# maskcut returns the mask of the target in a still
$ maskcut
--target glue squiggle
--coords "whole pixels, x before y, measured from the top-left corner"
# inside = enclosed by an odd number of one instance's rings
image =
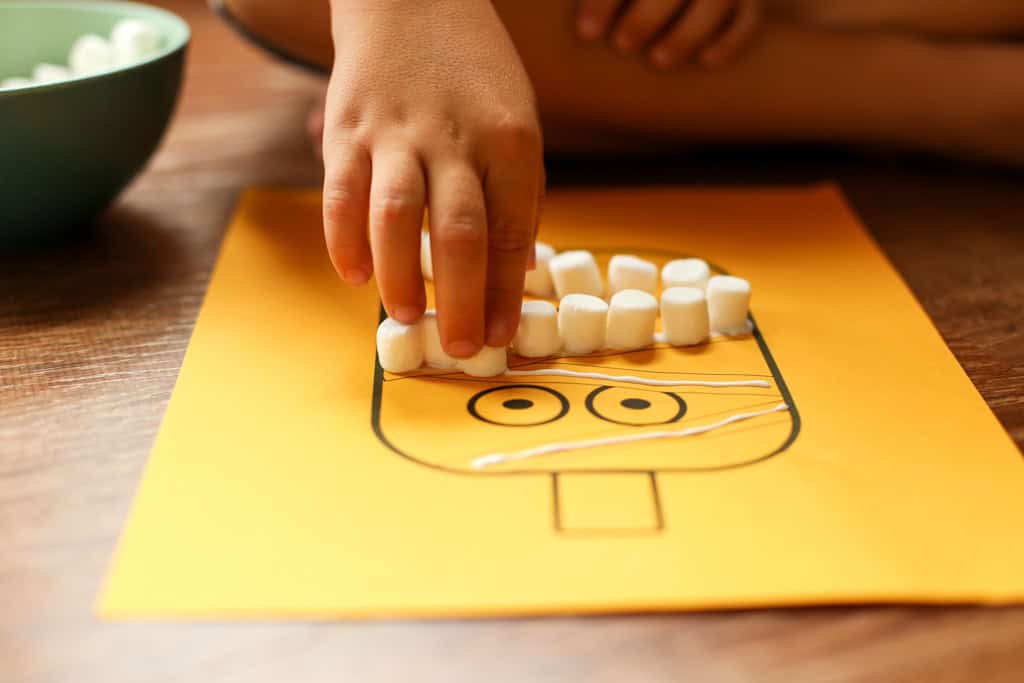
[[[585,372],[551,368],[534,370],[506,370],[503,374],[510,377],[547,376],[558,376],[623,382],[643,385],[671,387],[679,386],[724,387],[757,387],[770,388],[771,384],[765,380],[746,380],[724,381],[696,380],[664,380],[626,375],[618,375],[594,372]]]
[[[789,411],[789,405],[784,403],[768,409],[756,412],[738,413],[717,422],[706,425],[679,430],[659,431],[646,433],[579,441],[554,443],[538,447],[510,453],[497,453],[485,455],[474,459],[471,464],[472,468],[478,470],[497,465],[563,452],[664,438],[679,438],[699,435],[738,422],[778,412]]]

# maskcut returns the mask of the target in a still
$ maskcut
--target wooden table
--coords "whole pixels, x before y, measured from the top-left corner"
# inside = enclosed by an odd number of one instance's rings
[[[323,87],[316,79],[272,62],[234,37],[195,0],[168,1],[193,24],[195,37],[185,94],[177,119],[157,159],[88,238],[59,252],[0,260],[0,679],[3,683],[193,681],[213,683],[264,681],[664,681],[1024,681],[1024,609],[879,607],[808,609],[604,618],[442,622],[212,625],[99,625],[91,609],[180,365],[227,219],[240,189],[250,185],[314,185],[320,173],[304,134],[304,117]],[[768,154],[740,150],[665,161],[635,161],[614,177],[596,163],[552,164],[552,183],[788,181],[835,178],[930,314],[949,345],[1018,444],[1024,443],[1024,180],[1020,175],[921,160],[868,159],[830,152],[778,150]]]

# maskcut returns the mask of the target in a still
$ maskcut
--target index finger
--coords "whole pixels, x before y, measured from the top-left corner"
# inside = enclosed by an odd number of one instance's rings
[[[695,0],[687,8],[684,14],[653,47],[650,53],[650,58],[657,67],[669,68],[690,59],[692,55],[712,40],[729,18],[736,0]]]
[[[487,267],[487,220],[481,183],[476,171],[470,165],[457,161],[440,162],[430,168],[428,181],[430,236],[438,325],[443,347],[448,354],[456,358],[467,358],[479,351],[484,342],[484,296]]]
[[[735,55],[749,40],[755,32],[760,20],[760,5],[754,0],[740,0],[731,24],[711,45],[704,49],[701,55],[701,61],[704,65],[713,67],[723,65]]]
[[[531,164],[502,164],[488,170],[484,185],[487,201],[488,229],[486,303],[486,344],[490,346],[505,346],[512,340],[517,328],[522,305],[525,275],[533,250],[541,181],[536,166]]]

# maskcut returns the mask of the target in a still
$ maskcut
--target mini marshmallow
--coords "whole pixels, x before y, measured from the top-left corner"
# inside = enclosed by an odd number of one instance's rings
[[[633,350],[647,347],[653,344],[658,312],[658,301],[651,293],[634,289],[627,289],[614,294],[610,301],[607,322],[606,344],[609,348],[619,350]]]
[[[584,250],[561,252],[549,260],[549,269],[557,295],[561,299],[571,294],[583,294],[599,297],[603,295],[604,289],[599,269],[592,253]]]
[[[697,258],[686,258],[671,261],[662,268],[661,275],[663,288],[678,287],[685,287],[705,289],[710,277],[710,268],[704,260]]]
[[[550,356],[559,352],[562,346],[562,341],[558,329],[558,314],[555,306],[547,301],[534,300],[523,302],[519,326],[513,343],[516,351],[520,356],[531,358]]]
[[[73,72],[77,75],[91,75],[108,69],[116,65],[116,51],[112,43],[97,35],[87,34],[78,38],[73,45],[69,54],[69,64]]]
[[[422,331],[425,363],[428,367],[436,369],[454,369],[457,365],[457,360],[445,352],[441,342],[436,314],[435,310],[428,310],[421,319],[420,324]]]
[[[662,326],[667,342],[673,346],[684,346],[700,344],[709,338],[709,317],[706,297],[703,289],[687,287],[671,287],[663,291],[661,298],[661,308]]]
[[[433,272],[431,248],[431,243],[429,233],[424,231],[421,235],[420,257],[421,271],[424,278],[428,280],[433,280]]]
[[[0,89],[13,89],[31,86],[33,82],[31,79],[19,77],[12,77],[0,80]]]
[[[33,70],[33,80],[39,84],[47,84],[70,79],[74,76],[68,67],[46,63],[40,63],[35,66]]]
[[[613,294],[628,289],[634,289],[648,292],[653,294],[657,289],[658,271],[655,263],[630,255],[615,255],[610,259],[608,267],[608,277],[609,291]]]
[[[541,297],[551,297],[554,293],[554,287],[549,266],[551,258],[555,256],[556,252],[553,247],[538,240],[535,244],[535,269],[526,273],[525,284],[525,291],[529,294]]]
[[[378,356],[381,367],[388,372],[403,373],[418,369],[423,364],[424,356],[423,336],[418,322],[412,325],[406,325],[388,317],[379,325],[376,336]]]
[[[160,47],[161,37],[159,32],[153,27],[144,21],[136,19],[124,19],[116,23],[111,33],[111,41],[115,49],[117,64],[122,65],[142,60],[156,53]]]
[[[569,294],[561,299],[558,312],[558,330],[564,344],[564,351],[571,355],[585,355],[601,349],[605,345],[606,331],[606,321],[608,313],[608,304],[596,296],[585,294]]]
[[[744,335],[751,331],[747,320],[751,291],[750,283],[739,277],[719,275],[709,279],[707,290],[707,298],[711,330],[724,335]]]
[[[505,372],[507,368],[507,347],[498,347],[484,346],[477,354],[469,358],[458,360],[458,368],[467,375],[478,377],[491,377],[499,375]]]

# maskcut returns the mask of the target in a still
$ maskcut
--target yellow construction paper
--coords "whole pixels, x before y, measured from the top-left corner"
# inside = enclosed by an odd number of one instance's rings
[[[662,262],[680,255],[696,255],[752,282],[754,334],[687,349],[670,348],[539,362],[510,358],[519,369],[558,368],[675,379],[764,379],[769,387],[640,387],[617,381],[548,377],[476,379],[453,372],[424,371],[405,378],[380,371],[373,346],[381,308],[374,288],[348,289],[337,280],[323,251],[318,192],[256,190],[246,193],[233,221],[99,607],[103,616],[196,619],[499,615],[696,609],[855,602],[1006,602],[1024,599],[1024,462],[910,293],[832,186],[773,189],[636,189],[552,192],[540,236],[560,249],[592,248],[603,263],[613,253],[633,253]],[[790,407],[697,436],[579,450],[473,470],[474,457],[549,443],[699,426],[782,403]]]

